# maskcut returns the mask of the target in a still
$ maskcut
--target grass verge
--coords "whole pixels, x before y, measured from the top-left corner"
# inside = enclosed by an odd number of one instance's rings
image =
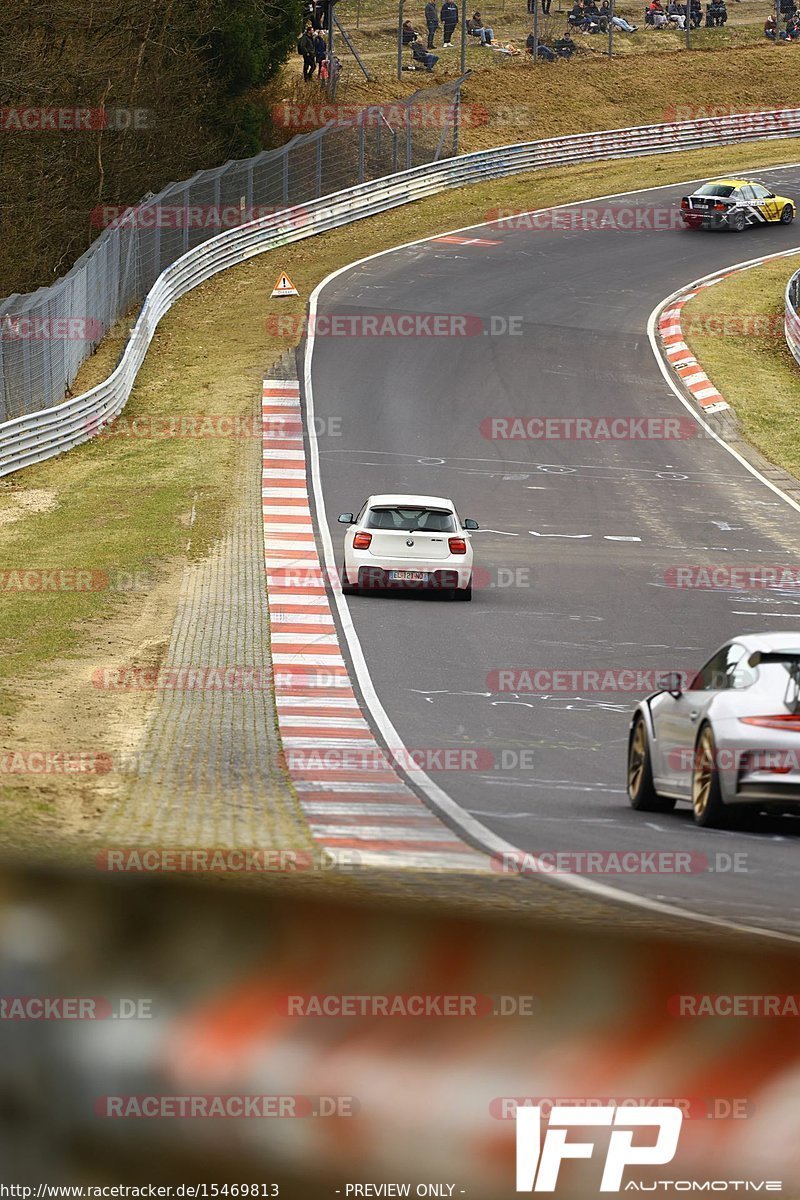
[[[774,464],[800,477],[800,369],[789,352],[783,333],[784,293],[789,276],[800,267],[800,255],[778,260],[738,272],[710,288],[703,290],[684,307],[682,321],[687,341],[711,379],[734,410],[744,437]]]
[[[100,572],[118,584],[88,591],[4,591],[0,623],[0,750],[124,751],[136,746],[146,715],[147,701],[136,693],[110,693],[92,688],[91,672],[106,663],[155,666],[166,650],[185,562],[204,556],[223,532],[233,501],[230,492],[243,442],[232,437],[111,437],[92,442],[58,459],[26,471],[0,485],[1,571],[56,569]],[[264,255],[216,277],[183,299],[160,325],[124,415],[125,424],[142,418],[161,427],[177,417],[251,417],[258,407],[263,368],[298,340],[296,333],[281,337],[265,323],[272,314],[302,318],[309,291],[329,272],[357,258],[409,240],[480,221],[496,206],[525,209],[728,171],[791,161],[800,155],[800,141],[790,141],[555,170],[449,192]],[[3,774],[0,831],[5,842],[28,848],[78,838],[115,795],[111,776]],[[120,346],[112,341],[86,364],[75,388],[88,387],[112,367]],[[273,302],[268,297],[278,273],[288,270],[301,296]]]
[[[796,45],[767,43],[762,33],[766,10],[761,0],[730,2],[728,24],[723,28],[692,31],[692,51],[685,51],[685,35],[673,30],[656,31],[642,24],[643,3],[621,0],[615,9],[641,27],[635,35],[616,34],[613,57],[607,57],[607,37],[575,34],[578,52],[572,60],[534,65],[528,57],[506,58],[468,39],[466,65],[473,73],[464,88],[464,103],[480,116],[480,123],[464,125],[461,148],[465,150],[585,131],[691,118],[707,114],[797,105],[798,99]],[[459,27],[452,51],[441,51],[441,29],[435,38],[439,60],[433,73],[404,71],[401,80],[396,79],[396,0],[378,0],[369,6],[358,0],[341,0],[336,10],[375,79],[368,83],[339,39],[339,52],[344,68],[337,99],[346,104],[366,104],[390,100],[456,77],[460,72]],[[522,48],[533,19],[522,0],[498,0],[482,10],[485,21],[494,25],[497,37]],[[303,84],[299,56],[292,56],[280,80],[269,88],[269,99],[312,104],[325,100],[318,83]],[[546,42],[565,33],[567,3],[540,21],[540,37]],[[425,30],[421,2],[405,6],[405,14],[417,30]],[[286,131],[287,137],[301,131],[294,125]]]

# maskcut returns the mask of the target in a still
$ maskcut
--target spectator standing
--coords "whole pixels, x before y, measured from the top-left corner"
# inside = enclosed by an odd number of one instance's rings
[[[440,17],[443,28],[443,48],[452,48],[451,40],[459,19],[459,12],[454,0],[444,0],[440,12]]]
[[[425,6],[424,12],[427,29],[427,49],[431,51],[434,47],[434,41],[435,35],[439,27],[439,22],[436,7],[435,0],[428,0]]]
[[[551,6],[551,0],[541,0],[541,7],[543,15],[549,15]]]
[[[297,44],[298,53],[303,57],[303,77],[305,81],[309,81],[313,78],[316,67],[316,59],[313,29],[310,22],[306,27]]]
[[[321,30],[317,30],[314,39],[314,44],[315,58],[317,69],[317,76],[321,78],[323,70],[323,66],[327,58],[327,43],[326,38]]]

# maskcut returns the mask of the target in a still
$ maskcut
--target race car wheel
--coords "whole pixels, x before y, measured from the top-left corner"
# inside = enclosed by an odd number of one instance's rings
[[[699,732],[696,745],[692,774],[692,804],[695,823],[701,827],[712,828],[724,828],[728,823],[728,812],[722,799],[715,741],[711,725],[705,724]]]
[[[343,595],[353,596],[358,594],[359,590],[358,585],[349,583],[347,577],[344,565],[343,565],[340,572],[340,576],[342,591]]]
[[[654,786],[648,734],[643,717],[637,716],[631,733],[629,747],[627,785],[629,801],[632,808],[638,811],[649,812],[669,812],[675,807],[675,800],[658,794]]]
[[[790,205],[785,205],[781,211],[780,220],[781,223],[786,225],[791,224],[794,218],[794,211]]]
[[[741,232],[744,230],[746,222],[744,212],[734,212],[729,219],[729,228],[735,232]]]

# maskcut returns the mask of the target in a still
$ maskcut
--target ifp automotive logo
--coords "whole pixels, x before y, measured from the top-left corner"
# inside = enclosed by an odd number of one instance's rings
[[[590,1141],[567,1141],[567,1133],[573,1127],[614,1127],[608,1140],[608,1147],[599,1190],[603,1192],[620,1192],[623,1188],[623,1175],[626,1167],[661,1165],[671,1162],[677,1149],[683,1117],[682,1108],[671,1106],[634,1108],[566,1106],[552,1106],[546,1132],[542,1142],[542,1113],[540,1107],[518,1107],[516,1115],[517,1159],[516,1192],[555,1192],[561,1162],[566,1159],[590,1159],[596,1146]],[[657,1128],[656,1141],[634,1146],[634,1131],[643,1127]]]
[[[640,1107],[609,1105],[551,1105],[545,1134],[542,1139],[542,1124],[547,1108],[517,1104],[516,1110],[516,1191],[554,1193],[562,1162],[568,1159],[592,1159],[596,1147],[593,1141],[567,1140],[571,1128],[610,1128],[605,1159],[599,1184],[599,1192],[657,1191],[661,1193],[684,1192],[782,1192],[783,1184],[781,1180],[749,1179],[648,1179],[625,1178],[626,1168],[660,1166],[672,1162],[677,1151],[684,1114],[683,1108],[677,1105],[644,1105]],[[652,1131],[637,1137],[638,1130],[648,1130]]]

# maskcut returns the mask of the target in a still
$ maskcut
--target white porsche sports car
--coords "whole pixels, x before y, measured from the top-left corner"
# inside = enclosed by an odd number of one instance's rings
[[[369,588],[436,588],[455,599],[471,601],[473,559],[470,532],[479,528],[477,521],[467,519],[462,523],[451,500],[439,497],[391,494],[369,496],[358,514],[342,513],[337,520],[348,526],[344,540],[343,590],[350,594]]]
[[[680,800],[690,801],[696,822],[702,826],[724,826],[742,806],[769,811],[800,812],[800,632],[779,632],[740,636],[722,646],[694,676],[684,680],[678,671],[663,679],[663,689],[640,702],[632,718],[628,747],[628,795],[632,808],[647,812],[667,812]]]

